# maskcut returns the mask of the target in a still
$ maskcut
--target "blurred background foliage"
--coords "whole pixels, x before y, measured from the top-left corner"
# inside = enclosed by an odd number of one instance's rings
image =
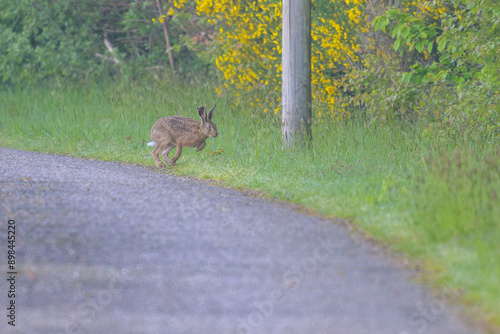
[[[82,0],[1,0],[0,25],[0,87],[17,87],[44,80],[63,82],[67,80],[84,82],[104,78],[135,80],[149,79],[166,80],[171,76],[213,82],[219,94],[232,94],[238,101],[251,99],[255,113],[280,113],[281,67],[281,0]],[[426,119],[428,125],[425,131],[428,136],[451,135],[474,132],[490,137],[500,137],[500,3],[495,0],[320,0],[313,0],[312,36],[313,93],[316,119],[337,121],[358,116],[381,120],[400,119],[410,122]]]

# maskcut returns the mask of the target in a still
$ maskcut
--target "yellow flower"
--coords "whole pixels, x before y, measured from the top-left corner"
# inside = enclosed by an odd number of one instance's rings
[[[218,93],[225,88],[235,91],[247,91],[264,86],[273,93],[261,101],[253,100],[252,104],[262,106],[273,106],[261,110],[280,112],[279,99],[281,91],[281,52],[282,1],[266,0],[253,1],[243,6],[240,1],[228,0],[196,0],[197,15],[206,17],[208,23],[217,24],[217,40],[219,44],[216,50],[215,62],[225,81],[218,89]],[[343,12],[329,17],[316,13],[319,17],[312,22],[312,38],[315,42],[312,47],[312,93],[316,101],[330,106],[331,113],[338,119],[349,116],[344,112],[344,116],[339,116],[342,111],[333,107],[340,83],[331,75],[340,71],[349,71],[354,63],[358,62],[359,42],[357,38],[358,32],[369,31],[364,7],[366,0],[346,0],[344,4],[337,6]],[[318,117],[325,117],[320,112]],[[330,0],[335,3],[339,0]]]

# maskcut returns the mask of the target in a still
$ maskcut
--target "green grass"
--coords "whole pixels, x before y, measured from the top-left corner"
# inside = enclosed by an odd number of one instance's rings
[[[0,146],[155,166],[147,144],[151,125],[161,116],[180,114],[196,118],[195,99],[199,104],[210,105],[219,100],[213,117],[220,133],[217,138],[208,138],[206,149],[197,153],[192,149],[185,149],[174,171],[180,175],[188,175],[204,179],[225,180],[225,185],[259,190],[272,197],[304,205],[323,215],[348,218],[363,230],[426,268],[436,286],[463,292],[463,300],[480,310],[482,318],[500,327],[500,149],[497,141],[479,138],[430,134],[423,125],[403,125],[395,122],[366,124],[359,120],[340,123],[315,120],[312,149],[283,150],[281,143],[280,119],[246,106],[234,107],[230,98],[217,98],[211,85],[191,84],[175,82],[171,84],[141,84],[133,85],[104,83],[85,86],[30,88],[19,91],[0,93]]]

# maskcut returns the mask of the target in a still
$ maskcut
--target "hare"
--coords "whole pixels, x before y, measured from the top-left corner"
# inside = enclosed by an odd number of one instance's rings
[[[216,126],[211,120],[216,103],[207,114],[204,106],[197,107],[201,123],[193,119],[180,116],[173,116],[160,118],[151,128],[150,137],[152,141],[147,145],[155,147],[152,152],[153,159],[158,167],[166,167],[159,158],[160,151],[163,158],[168,165],[173,166],[179,158],[182,152],[182,147],[197,147],[197,152],[202,150],[206,144],[205,140],[209,137],[217,137],[218,134]],[[176,154],[171,158],[169,158],[169,152],[176,146]]]

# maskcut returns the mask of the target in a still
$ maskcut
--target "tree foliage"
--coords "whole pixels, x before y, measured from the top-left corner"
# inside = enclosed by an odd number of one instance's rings
[[[490,136],[500,136],[499,80],[500,66],[499,60],[500,36],[498,25],[499,4],[489,1],[456,0],[445,5],[436,0],[424,2],[425,7],[440,14],[436,17],[431,17],[423,11],[417,12],[405,11],[400,8],[389,8],[373,20],[374,31],[378,31],[379,37],[372,40],[371,51],[366,57],[368,66],[360,71],[353,71],[347,80],[356,94],[350,101],[355,105],[361,106],[369,112],[383,118],[398,116],[407,116],[413,119],[425,117],[433,121],[429,126],[428,133],[443,130],[457,134],[474,131]],[[392,42],[389,49],[387,41]]]
[[[117,74],[132,77],[143,75],[158,75],[169,68],[164,35],[161,25],[152,22],[152,18],[164,17],[169,23],[169,32],[172,42],[172,51],[178,61],[178,69],[181,74],[189,70],[206,71],[208,65],[201,61],[191,47],[192,41],[204,28],[196,23],[194,6],[178,1],[163,1],[163,8],[159,9],[154,1],[140,0],[131,1],[121,0],[65,0],[39,0],[33,1],[21,0],[19,1],[3,1],[0,16],[0,84],[15,84],[48,78],[81,80],[90,77]]]
[[[88,55],[97,52],[96,35],[93,30],[100,18],[95,12],[90,9],[87,3],[76,1],[59,2],[35,1],[20,0],[15,2],[4,1],[0,15],[0,79],[3,83],[10,81],[18,82],[33,79],[40,79],[50,76],[58,77],[63,76],[73,77],[85,75],[92,71],[96,71],[100,68],[92,63],[92,59]]]

